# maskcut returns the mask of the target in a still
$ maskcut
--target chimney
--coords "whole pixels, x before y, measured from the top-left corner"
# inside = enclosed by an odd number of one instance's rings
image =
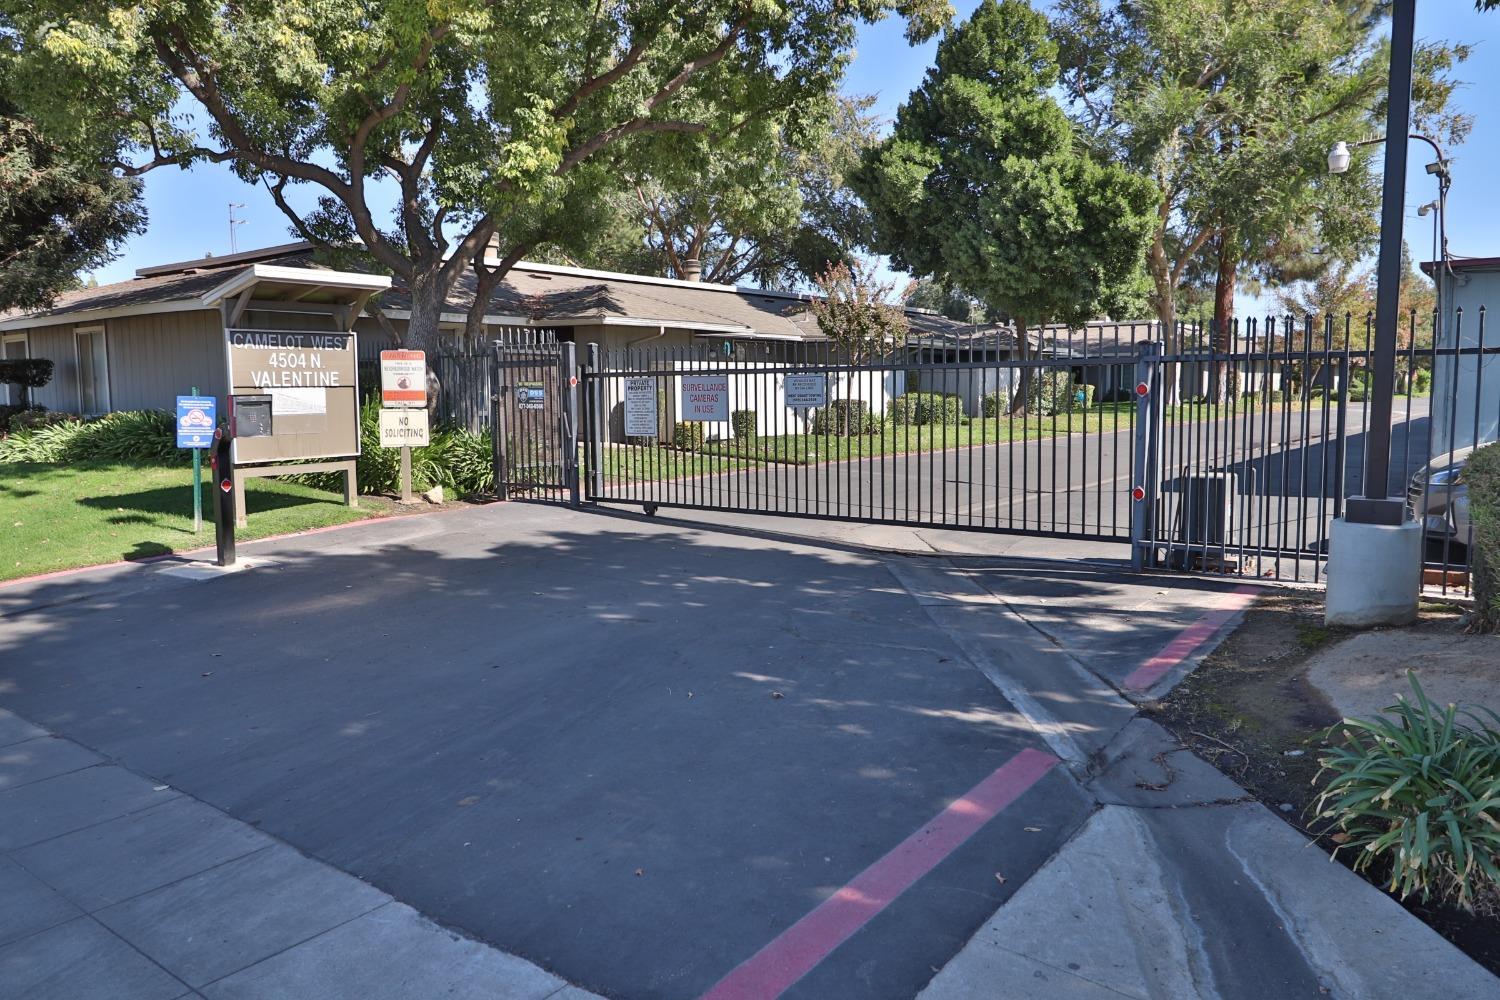
[[[690,257],[683,260],[683,280],[691,282],[697,282],[701,281],[701,262],[696,258]]]

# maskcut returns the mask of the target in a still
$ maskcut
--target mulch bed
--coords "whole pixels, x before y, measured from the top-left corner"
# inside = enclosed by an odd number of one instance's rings
[[[1336,844],[1318,833],[1322,824],[1309,822],[1316,793],[1317,755],[1328,727],[1339,721],[1339,713],[1307,679],[1307,663],[1318,650],[1351,633],[1323,626],[1321,600],[1314,594],[1281,591],[1261,598],[1247,613],[1240,627],[1165,699],[1147,707],[1144,712],[1295,827],[1330,852]],[[1414,896],[1401,905],[1490,971],[1500,976],[1500,913],[1464,912],[1457,907],[1422,903]],[[1460,628],[1461,608],[1429,604],[1415,628],[1450,631]],[[1341,851],[1337,858],[1348,865],[1353,855]]]

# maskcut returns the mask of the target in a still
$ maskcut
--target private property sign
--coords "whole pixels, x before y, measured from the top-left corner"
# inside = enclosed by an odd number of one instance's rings
[[[381,400],[383,407],[396,407],[425,408],[427,403],[425,352],[420,350],[384,350],[380,352]]]
[[[704,375],[685,375],[681,377],[681,418],[686,421],[715,422],[727,422],[729,418],[729,378],[727,374],[708,374]]]
[[[379,425],[381,446],[389,448],[404,447],[422,447],[430,444],[428,413],[425,409],[402,409],[382,408],[380,412]]]
[[[624,411],[625,433],[633,437],[655,437],[658,433],[658,412],[655,377],[632,377],[624,379]]]

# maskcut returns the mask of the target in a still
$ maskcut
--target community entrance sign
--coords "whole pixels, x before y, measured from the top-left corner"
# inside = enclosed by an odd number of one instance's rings
[[[237,423],[233,451],[235,465],[355,456],[359,454],[358,388],[356,337],[353,332],[314,332],[229,329],[226,340],[232,413],[244,412],[246,435]]]

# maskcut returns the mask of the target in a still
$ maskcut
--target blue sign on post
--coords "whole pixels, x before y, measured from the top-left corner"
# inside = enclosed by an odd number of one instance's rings
[[[216,421],[216,401],[215,397],[177,396],[176,401],[176,431],[177,447],[199,449],[212,447]]]

